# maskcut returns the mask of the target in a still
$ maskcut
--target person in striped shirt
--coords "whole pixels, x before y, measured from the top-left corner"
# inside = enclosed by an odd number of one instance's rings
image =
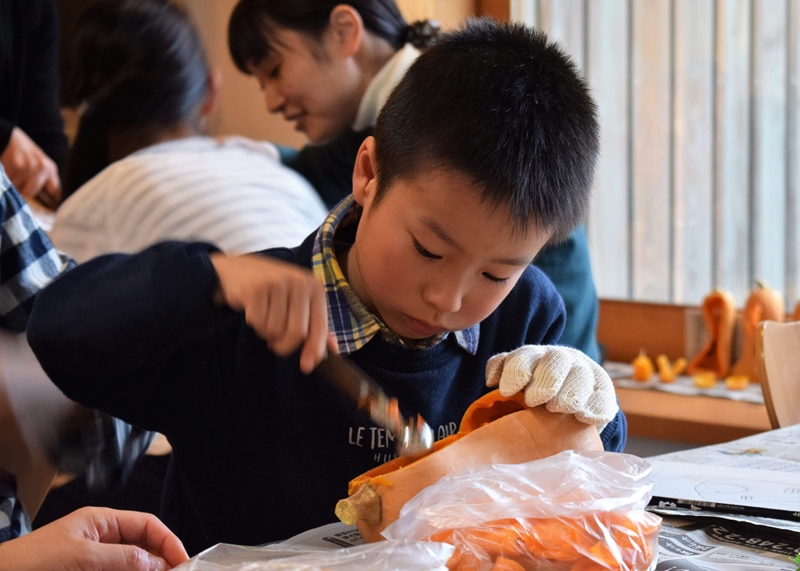
[[[160,0],[124,0],[120,2],[104,1],[90,7],[78,23],[75,39],[76,74],[75,99],[85,107],[63,178],[66,200],[57,211],[51,236],[57,246],[81,262],[107,252],[134,252],[160,241],[173,239],[209,242],[227,252],[244,253],[299,242],[322,222],[327,210],[313,188],[298,174],[280,164],[275,146],[238,137],[219,140],[202,135],[204,118],[213,108],[218,80],[209,69],[200,39],[187,14],[173,3]]]

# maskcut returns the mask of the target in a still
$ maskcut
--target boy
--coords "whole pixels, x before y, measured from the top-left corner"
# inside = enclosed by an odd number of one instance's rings
[[[440,438],[454,431],[467,406],[498,383],[505,394],[524,389],[528,406],[543,404],[597,426],[607,449],[622,450],[626,428],[607,375],[585,355],[564,347],[541,347],[556,342],[564,325],[564,306],[549,280],[529,263],[546,243],[563,238],[585,215],[598,143],[595,106],[571,62],[542,35],[521,27],[476,20],[445,38],[416,61],[382,110],[374,135],[360,147],[353,176],[353,196],[334,209],[319,231],[295,249],[276,249],[259,256],[225,257],[206,244],[163,243],[134,256],[113,255],[93,260],[67,274],[41,295],[33,314],[28,338],[45,370],[69,397],[167,435],[174,449],[161,515],[192,553],[218,542],[256,544],[282,538],[331,521],[335,502],[344,495],[348,480],[393,456],[393,436],[376,427],[314,370],[327,349],[346,353],[400,402],[404,415],[422,414]]]

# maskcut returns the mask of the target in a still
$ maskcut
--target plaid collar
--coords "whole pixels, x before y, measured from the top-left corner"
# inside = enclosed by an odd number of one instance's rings
[[[422,349],[434,346],[449,336],[450,332],[420,340],[410,346],[367,309],[349,285],[338,262],[333,248],[334,236],[340,231],[357,225],[361,217],[362,209],[350,195],[337,205],[330,213],[319,229],[313,245],[312,258],[312,271],[325,285],[329,316],[329,328],[336,336],[340,353],[349,354],[361,348],[379,332],[390,343],[412,349]],[[476,354],[479,336],[479,326],[475,325],[470,328],[452,333],[458,345],[471,354]]]

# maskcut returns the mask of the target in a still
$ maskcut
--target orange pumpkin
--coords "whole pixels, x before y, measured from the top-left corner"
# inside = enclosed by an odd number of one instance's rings
[[[784,318],[784,302],[780,293],[760,283],[757,288],[752,292],[742,312],[743,330],[743,337],[742,352],[738,360],[731,370],[731,375],[745,376],[752,381],[759,382],[758,365],[755,346],[758,324],[762,321],[768,320],[782,322]]]
[[[507,519],[489,522],[480,526],[444,530],[430,535],[426,540],[444,542],[455,545],[456,551],[448,564],[449,571],[468,571],[481,568],[481,557],[490,559],[497,569],[511,569],[538,568],[544,562],[567,564],[573,569],[613,570],[637,568],[646,569],[656,555],[651,548],[657,544],[657,536],[660,529],[660,517],[641,511],[624,512],[601,512],[580,517]]]
[[[352,480],[349,487],[350,497],[339,502],[335,514],[346,524],[356,524],[367,542],[382,540],[381,531],[398,518],[400,510],[409,499],[444,476],[465,468],[493,463],[506,464],[517,464],[553,455],[565,450],[603,450],[597,429],[593,426],[581,423],[572,415],[548,412],[544,407],[526,408],[521,393],[508,398],[502,397],[498,391],[492,391],[471,405],[462,418],[459,432],[435,443],[433,453],[415,460],[400,457],[373,469]]]
[[[515,561],[501,556],[494,561],[494,565],[491,571],[525,571],[524,567]]]
[[[665,355],[662,354],[657,357],[657,362],[659,373],[659,380],[663,383],[672,383],[676,381],[677,376],[681,374],[687,366],[687,362],[685,358],[680,358],[675,361],[675,363],[670,363],[669,358]]]
[[[637,357],[632,362],[633,371],[632,375],[635,380],[641,382],[649,381],[655,370],[652,360],[648,357],[643,349],[641,349]]]
[[[705,347],[691,360],[686,368],[687,374],[692,375],[700,374],[704,372],[712,372],[719,378],[726,378],[731,365],[733,336],[737,315],[736,303],[730,293],[717,289],[704,299],[701,309],[706,330],[709,336],[709,340]]]

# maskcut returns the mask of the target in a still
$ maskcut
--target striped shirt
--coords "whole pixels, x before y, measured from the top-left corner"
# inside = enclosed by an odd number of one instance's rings
[[[220,141],[206,137],[191,137],[158,144],[139,151],[111,165],[75,192],[57,211],[51,235],[56,246],[81,262],[108,252],[132,253],[164,240],[200,241],[214,244],[227,253],[247,253],[280,246],[295,246],[320,225],[327,211],[313,188],[299,175],[279,163],[274,145],[233,137]]]
[[[340,354],[350,354],[362,347],[379,333],[389,342],[407,348],[407,343],[384,324],[380,318],[370,312],[353,291],[344,275],[336,257],[334,249],[334,237],[338,231],[358,224],[363,210],[350,195],[332,210],[318,231],[312,251],[312,270],[317,278],[324,282],[327,300],[329,321],[329,330],[335,334]],[[452,333],[458,345],[473,355],[476,351],[479,337],[479,325],[475,325],[470,328]],[[434,346],[449,336],[452,332],[446,332],[439,335],[419,340],[414,343],[411,349],[422,349]]]
[[[74,262],[56,250],[50,240],[35,220],[28,205],[11,184],[0,164],[0,222],[2,229],[0,236],[0,326],[18,332],[25,331],[36,294],[64,270],[74,266]]]

